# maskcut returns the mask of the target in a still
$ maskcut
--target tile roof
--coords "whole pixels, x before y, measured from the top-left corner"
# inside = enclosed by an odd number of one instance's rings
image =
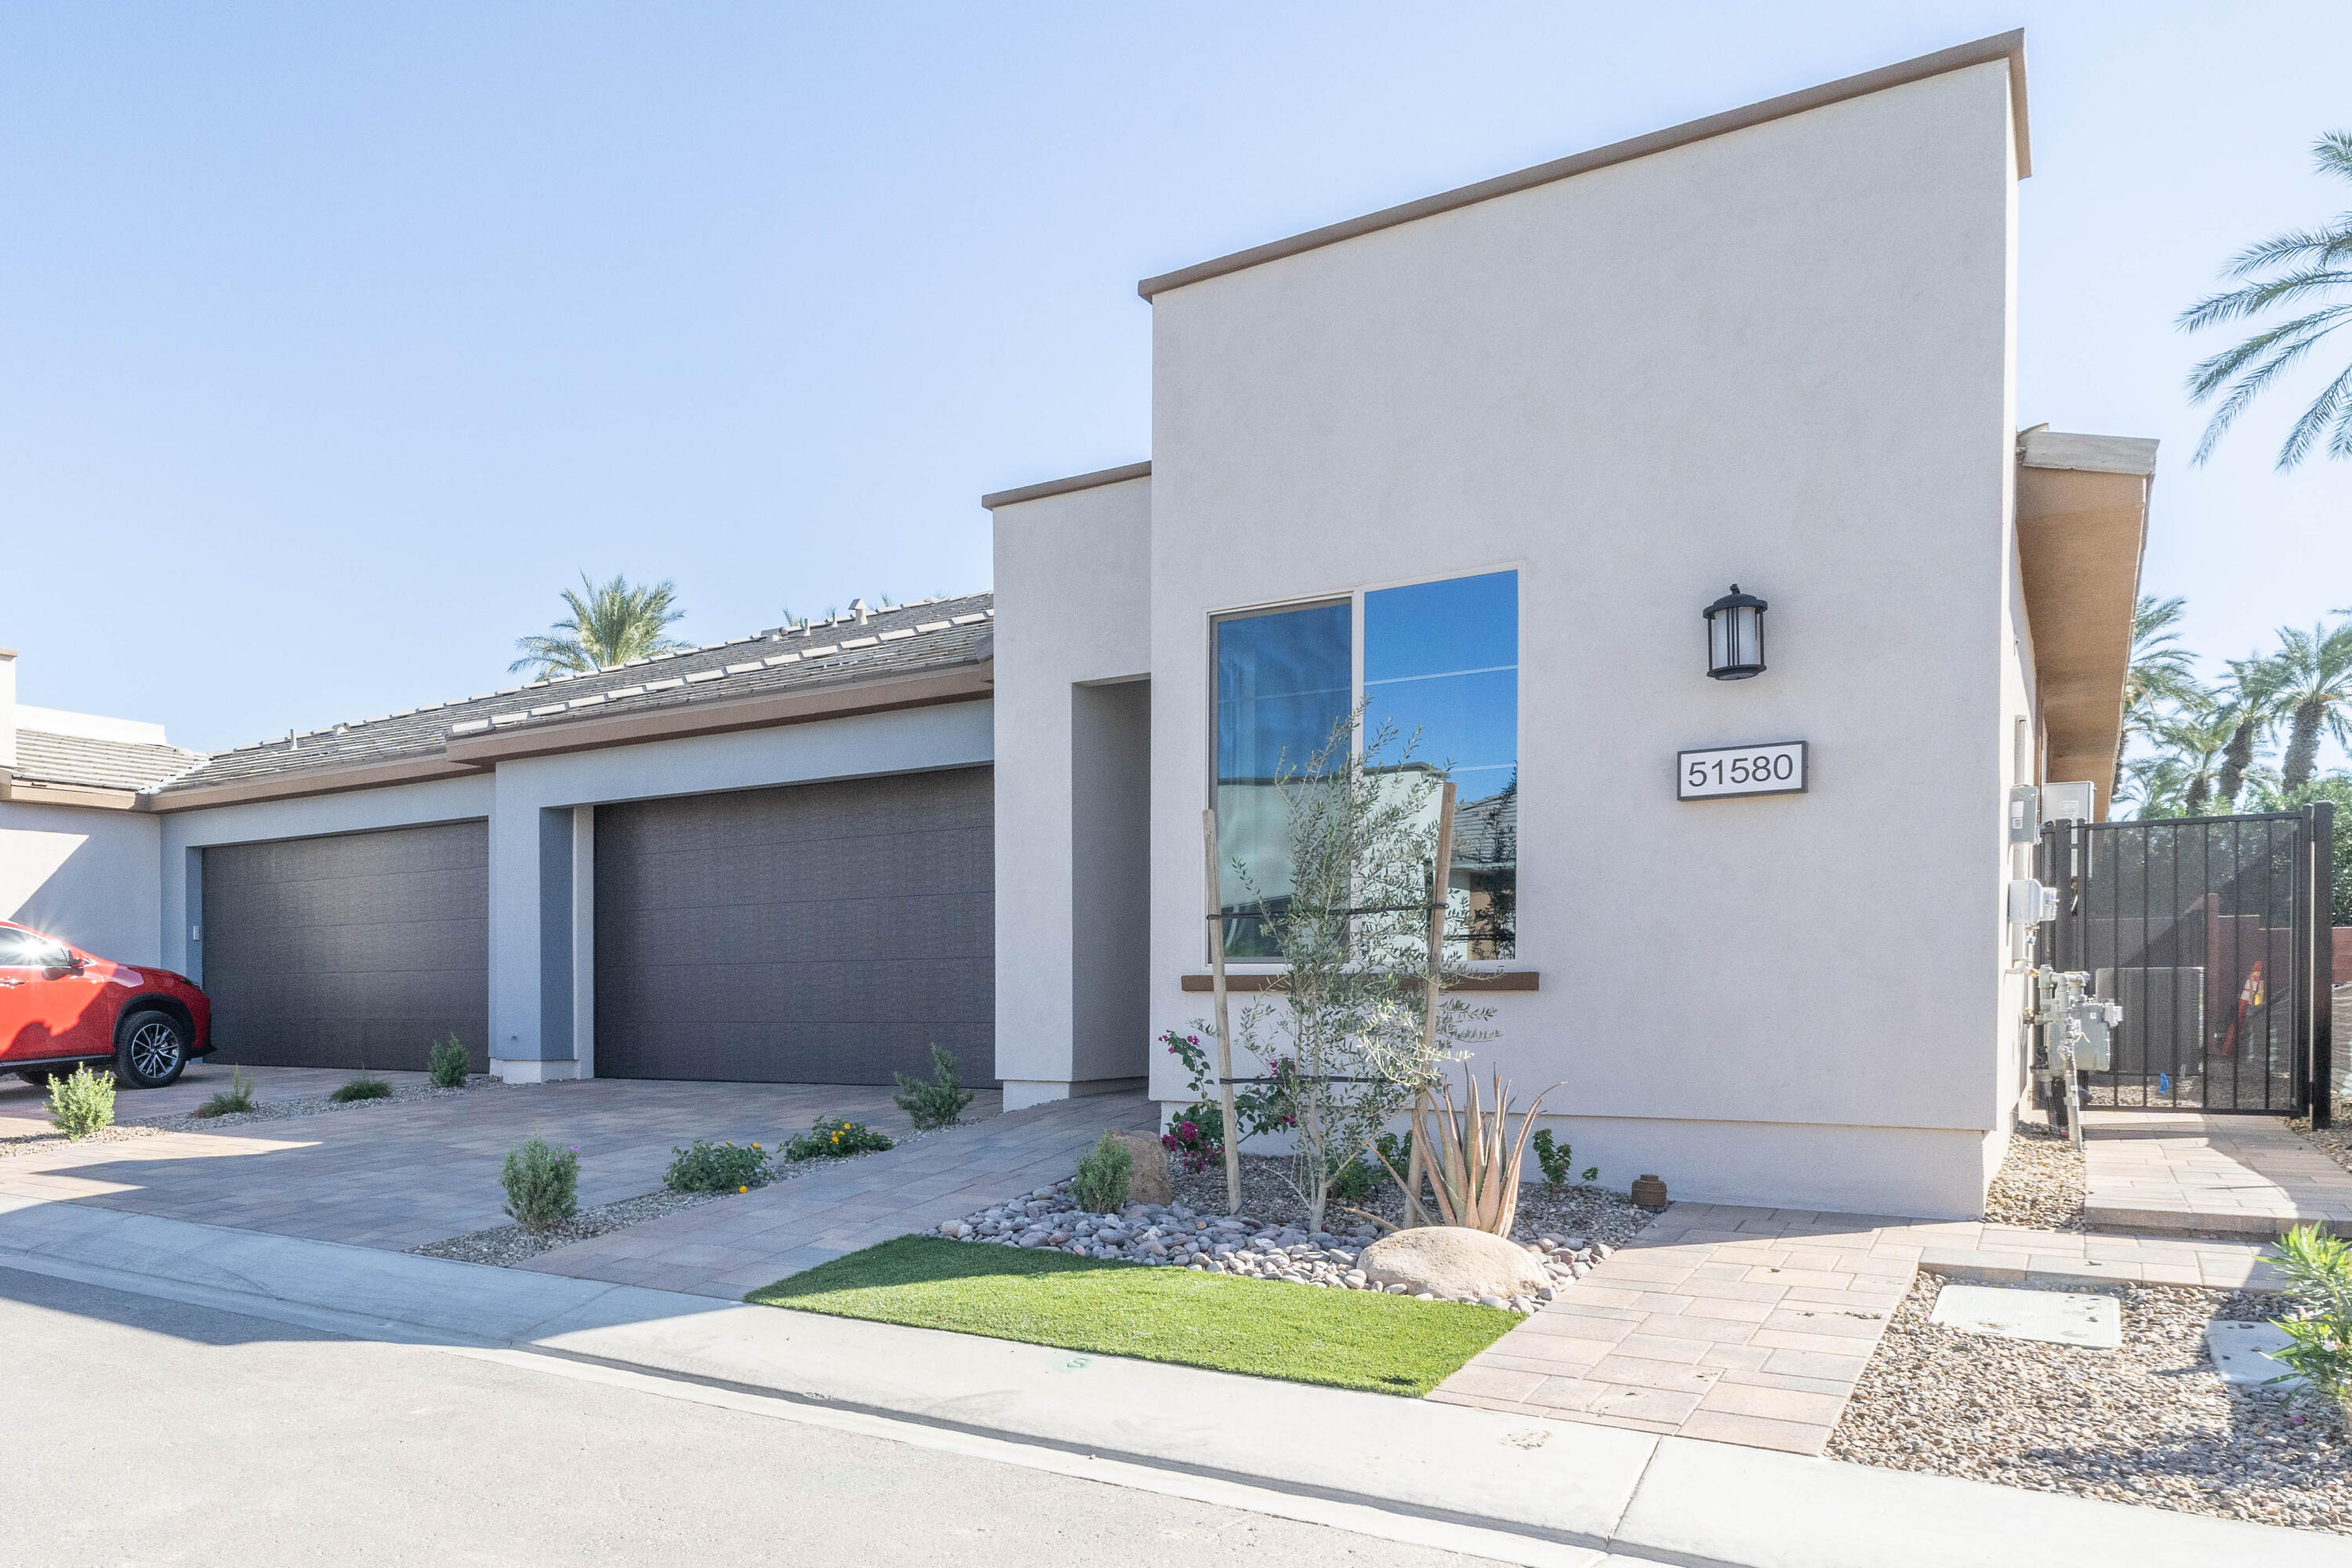
[[[873,612],[864,626],[850,617],[806,623],[638,660],[590,674],[560,676],[488,694],[437,703],[214,754],[157,793],[431,755],[452,741],[530,727],[810,689],[981,662],[992,655],[992,593],[916,602]]]
[[[22,783],[75,787],[137,791],[152,788],[205,762],[204,754],[166,744],[115,741],[19,729],[16,733],[17,760],[11,775]]]

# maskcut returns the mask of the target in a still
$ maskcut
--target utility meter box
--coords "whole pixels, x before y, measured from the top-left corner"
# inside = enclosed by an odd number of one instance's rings
[[[2095,818],[2096,795],[2095,786],[2090,782],[2060,782],[2047,784],[2042,790],[2042,819],[2046,822],[2069,821],[2089,822]]]
[[[2007,839],[2011,845],[2033,845],[2039,842],[2042,820],[2040,814],[2040,791],[2032,784],[2019,784],[2010,790],[2008,799]]]
[[[2038,925],[2055,920],[2058,914],[2058,895],[2056,889],[2032,878],[2011,879],[2008,886],[2008,922],[2016,925]]]

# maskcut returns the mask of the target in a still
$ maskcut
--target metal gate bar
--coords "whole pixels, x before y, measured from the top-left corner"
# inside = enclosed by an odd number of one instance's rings
[[[2325,803],[2295,812],[2107,823],[2061,822],[2045,826],[2036,858],[2037,877],[2060,889],[2059,912],[2036,936],[2037,963],[2091,973],[2093,994],[2125,1007],[2110,1071],[2085,1075],[2090,1105],[2288,1115],[2309,1111],[2325,1126],[2333,1110],[2333,806]]]

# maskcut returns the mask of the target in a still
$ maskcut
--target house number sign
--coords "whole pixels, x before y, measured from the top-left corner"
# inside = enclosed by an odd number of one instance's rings
[[[1682,800],[1806,792],[1808,786],[1807,743],[1801,741],[1685,751],[1678,754],[1677,795]]]

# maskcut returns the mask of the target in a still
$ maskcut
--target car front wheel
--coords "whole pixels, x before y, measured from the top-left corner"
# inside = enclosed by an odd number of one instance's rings
[[[161,1088],[176,1080],[186,1064],[189,1041],[186,1030],[174,1019],[163,1012],[146,1011],[135,1015],[124,1022],[115,1066],[116,1075],[125,1084],[140,1088]]]

